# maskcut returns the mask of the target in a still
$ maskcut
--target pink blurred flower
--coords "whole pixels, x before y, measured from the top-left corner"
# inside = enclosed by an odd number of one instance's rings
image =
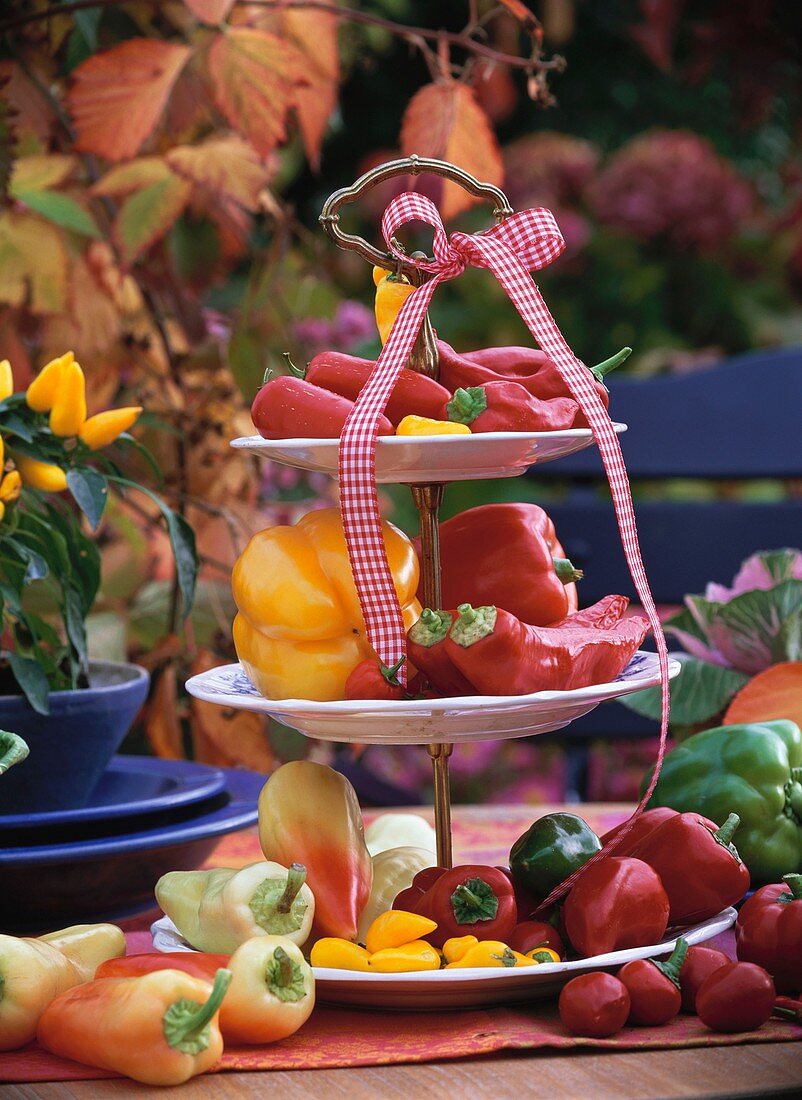
[[[519,209],[541,205],[552,207],[576,203],[595,173],[599,159],[599,152],[596,146],[586,141],[559,133],[544,131],[518,139],[503,149],[505,169],[505,190],[514,208]]]
[[[293,326],[293,335],[301,346],[304,356],[310,358],[322,351],[332,349],[349,353],[376,333],[372,311],[358,301],[346,300],[339,303],[333,319],[310,317],[296,321]]]

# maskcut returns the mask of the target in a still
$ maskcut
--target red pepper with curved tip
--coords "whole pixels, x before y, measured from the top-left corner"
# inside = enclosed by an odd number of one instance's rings
[[[567,983],[560,993],[558,1008],[561,1021],[566,1029],[573,1034],[593,1038],[605,1038],[616,1034],[626,1023],[630,1008],[630,998],[627,987],[617,978],[602,971],[578,976]]]
[[[646,862],[658,872],[669,899],[671,908],[669,919],[672,924],[688,924],[708,919],[728,906],[740,901],[749,888],[750,880],[749,872],[731,841],[740,821],[738,814],[731,814],[721,828],[711,828],[709,821],[693,813],[681,813],[667,820],[647,836],[633,851],[633,856]]]
[[[776,991],[770,975],[761,967],[747,962],[731,962],[716,970],[704,981],[696,996],[696,1012],[702,1022],[712,1030],[720,1032],[742,1032],[755,1030],[763,1025],[770,1017],[775,1005]]]
[[[563,959],[566,953],[562,938],[556,928],[544,921],[523,921],[515,926],[507,941],[509,948],[524,954],[542,947],[549,948],[557,953]]]
[[[386,666],[376,658],[363,661],[356,665],[346,680],[344,698],[349,699],[373,699],[402,700],[408,697],[405,687],[399,681],[397,675],[406,658],[402,657],[391,667]]]
[[[517,911],[512,884],[506,875],[497,868],[483,865],[466,865],[453,868],[442,873],[419,900],[412,910],[436,922],[437,928],[424,938],[434,946],[440,947],[449,939],[474,934],[479,940],[497,940],[506,943],[517,922]]]
[[[528,390],[517,382],[498,380],[467,388],[459,387],[441,411],[440,419],[468,425],[473,433],[502,432],[538,432],[571,429],[580,413],[578,403],[571,397],[558,397],[544,400],[531,395]]]
[[[434,419],[445,419],[441,414],[445,403],[450,400],[451,392],[432,378],[409,369],[403,368],[385,408],[385,415],[395,427],[406,415],[418,415]],[[355,401],[376,366],[375,362],[334,351],[324,351],[315,356],[311,361],[304,375],[307,382],[348,399]],[[296,374],[302,373],[292,367]]]
[[[679,1013],[681,1005],[680,975],[688,950],[687,941],[680,936],[670,957],[664,962],[648,959],[631,960],[619,970],[617,977],[626,987],[630,996],[630,1011],[627,1022],[635,1025],[656,1026],[665,1024]]]
[[[609,856],[587,867],[567,897],[561,910],[566,932],[572,945],[582,956],[589,957],[614,951],[659,943],[668,924],[669,901],[658,874],[647,864],[637,858]]]
[[[354,402],[296,377],[278,376],[267,381],[258,392],[251,407],[251,415],[254,425],[261,436],[268,439],[307,438],[339,438],[346,420],[354,406]],[[386,416],[379,418],[378,435],[393,435],[395,430]]]
[[[464,601],[473,605],[493,605],[502,608],[526,623],[543,626],[562,620],[577,609],[577,581],[583,576],[568,560],[557,536],[553,522],[541,507],[529,503],[505,502],[474,507],[440,524],[441,588],[441,607],[454,608]],[[415,544],[420,558],[421,548],[417,540]],[[621,597],[625,609],[628,602]]]
[[[736,924],[736,947],[738,958],[764,967],[772,975],[777,991],[799,993],[802,989],[802,874],[787,874],[782,883],[769,884],[756,891],[741,908]]]
[[[644,812],[639,816],[622,841],[617,844],[611,853],[620,856],[632,855],[641,842],[663,823],[671,818],[678,816],[678,812],[668,807],[655,807]],[[627,823],[625,822],[610,830],[600,838],[604,847],[622,832]],[[699,816],[714,832],[718,827],[713,821]]]
[[[441,696],[469,696],[477,694],[475,688],[456,667],[446,651],[445,640],[456,617],[456,612],[424,608],[419,619],[407,632],[407,647],[410,661]]]
[[[95,973],[95,978],[111,978],[136,977],[156,971],[167,969],[178,970],[191,976],[207,980],[213,982],[217,970],[227,967],[230,955],[191,951],[157,952],[127,955],[105,961],[98,968]]]
[[[695,1013],[695,1003],[698,990],[709,975],[722,966],[731,963],[729,957],[721,951],[700,945],[689,948],[682,968],[680,979],[682,1012]]]

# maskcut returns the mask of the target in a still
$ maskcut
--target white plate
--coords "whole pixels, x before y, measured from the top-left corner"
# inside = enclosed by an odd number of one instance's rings
[[[343,970],[314,968],[317,999],[322,1002],[352,1006],[407,1010],[458,1009],[545,999],[557,993],[568,980],[591,971],[616,969],[630,960],[664,956],[674,949],[678,929],[660,944],[625,950],[568,962],[543,964],[530,968],[445,970],[412,974],[373,974]],[[737,916],[735,908],[727,908],[714,918],[680,931],[691,946],[706,941],[731,927]],[[151,926],[154,950],[165,952],[193,950],[182,938],[169,918],[163,917]]]
[[[266,714],[312,738],[346,743],[403,744],[455,743],[512,738],[557,730],[589,712],[599,703],[660,684],[657,655],[639,650],[616,681],[568,691],[544,691],[528,695],[506,696],[477,696],[413,701],[349,700],[324,702],[298,699],[270,700],[260,695],[239,664],[221,666],[192,677],[185,685],[190,694],[202,700],[227,707],[250,710]],[[673,678],[680,670],[679,661],[669,659],[669,675]]]
[[[376,483],[434,483],[518,476],[534,464],[554,460],[590,446],[593,441],[591,430],[578,428],[558,431],[525,433],[498,432],[429,437],[379,437],[376,450]],[[231,447],[249,450],[294,467],[338,476],[339,439],[297,439],[267,440],[258,435],[232,440]],[[626,431],[626,424],[615,423],[616,433]]]

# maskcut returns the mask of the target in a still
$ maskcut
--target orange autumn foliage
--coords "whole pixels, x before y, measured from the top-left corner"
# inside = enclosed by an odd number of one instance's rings
[[[802,728],[802,662],[782,662],[765,669],[752,678],[733,698],[724,716],[724,725],[767,721],[775,719],[787,719],[793,721]]]

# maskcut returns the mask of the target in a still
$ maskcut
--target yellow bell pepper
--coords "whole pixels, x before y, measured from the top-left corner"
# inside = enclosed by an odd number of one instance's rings
[[[389,910],[375,919],[368,929],[365,942],[366,949],[372,954],[390,948],[398,948],[420,939],[437,929],[437,923],[422,915],[401,910]]]
[[[505,968],[534,966],[538,963],[499,941],[488,940],[479,942],[470,948],[456,961],[447,964],[446,969],[457,968]]]
[[[479,943],[478,937],[471,935],[459,937],[453,937],[445,941],[442,949],[442,953],[447,964],[454,963],[460,960],[468,951]]]
[[[370,955],[365,948],[351,941],[337,937],[324,937],[316,941],[312,948],[310,956],[311,966],[329,969],[340,969],[366,972],[370,971]]]
[[[0,401],[4,401],[8,397],[14,392],[13,374],[10,362],[7,358],[0,362]]]
[[[271,699],[298,698],[317,700],[343,699],[347,677],[360,661],[376,657],[367,639],[348,557],[338,508],[311,511],[294,526],[274,526],[252,537],[233,569],[232,590],[239,611],[232,626],[236,650],[246,672],[262,695]],[[416,594],[419,577],[418,559],[411,541],[391,524],[383,523],[384,542],[407,629],[421,614]]]
[[[53,464],[43,462],[26,455],[16,454],[14,460],[24,485],[47,492],[61,492],[67,488],[67,479],[65,471],[60,467]]]
[[[375,302],[375,317],[382,344],[386,341],[404,302],[416,288],[404,277],[387,271],[377,266],[372,273],[376,287]],[[378,273],[382,274],[377,278]]]
[[[29,386],[26,393],[26,402],[30,408],[36,412],[46,412],[50,411],[54,403],[66,369],[74,363],[74,355],[72,351],[68,351],[63,355],[48,362]]]
[[[109,445],[113,442],[123,433],[129,430],[135,423],[142,411],[142,406],[108,410],[97,414],[85,420],[79,430],[78,435],[82,442],[92,450],[97,450]]]
[[[439,970],[441,961],[438,951],[424,940],[417,940],[397,947],[382,949],[370,955],[370,971],[382,973],[405,973],[410,972]]]
[[[463,435],[471,434],[470,427],[466,424],[455,422],[437,420],[417,415],[407,415],[397,424],[396,435],[401,436],[417,436]]]
[[[87,410],[85,388],[85,379],[81,366],[76,362],[72,362],[64,370],[52,406],[49,419],[49,426],[53,434],[62,437],[72,437],[78,434],[86,419]]]

